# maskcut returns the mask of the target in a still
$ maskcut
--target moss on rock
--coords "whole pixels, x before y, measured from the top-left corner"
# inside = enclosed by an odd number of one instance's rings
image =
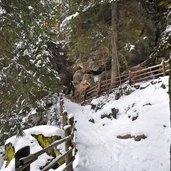
[[[15,151],[14,146],[10,143],[9,143],[5,145],[5,152],[6,164],[6,168],[10,162],[15,156]]]

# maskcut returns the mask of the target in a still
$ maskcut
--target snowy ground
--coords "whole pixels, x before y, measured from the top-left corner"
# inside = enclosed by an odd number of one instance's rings
[[[170,171],[169,150],[170,143],[169,106],[168,85],[168,77],[164,77],[156,80],[151,83],[151,81],[140,84],[140,88],[128,95],[122,96],[119,100],[115,100],[115,95],[111,93],[110,97],[104,96],[94,100],[90,103],[97,104],[101,104],[106,103],[103,107],[96,112],[92,110],[90,105],[85,106],[81,106],[78,104],[73,103],[69,100],[65,99],[65,108],[69,113],[73,113],[77,122],[77,145],[78,151],[75,162],[75,171]],[[118,139],[116,136],[130,134],[131,136],[135,136],[144,134],[147,138],[140,141],[135,141],[134,138],[124,139]],[[105,118],[101,119],[101,115],[106,115],[110,113],[112,108],[118,108],[119,112],[116,119],[111,119]],[[132,118],[138,116],[136,120],[132,121]],[[88,121],[93,118],[95,123]],[[152,84],[153,82],[157,82],[156,84]]]
[[[108,96],[103,96],[92,101],[90,105],[82,106],[79,104],[74,103],[67,99],[64,100],[65,109],[69,113],[73,113],[77,122],[76,126],[77,130],[77,137],[76,141],[78,150],[74,164],[74,171],[170,171],[170,156],[169,152],[170,140],[170,128],[169,117],[170,113],[169,108],[168,83],[168,77],[164,77],[151,81],[142,83],[135,87],[128,87],[124,92],[128,90],[134,91],[129,95],[123,95],[117,100],[115,100],[115,96],[116,92]],[[37,135],[41,133],[50,136],[59,134],[59,129],[55,127],[46,126],[46,125],[44,126],[40,126],[25,130],[26,135],[20,139],[13,137],[9,138],[6,143],[10,142],[15,146],[16,150],[26,145],[31,145],[31,154],[41,149],[35,138],[30,135],[34,133]],[[40,156],[38,161],[35,161],[31,166],[31,171],[39,171],[41,166],[46,163],[49,158],[45,153],[44,155]],[[113,117],[107,118],[110,114],[112,108],[119,109],[116,120]],[[1,170],[10,171],[14,170],[14,158],[7,168],[4,168],[5,162]],[[135,141],[134,137],[138,136],[143,135],[147,137],[139,141]],[[116,137],[125,135],[129,135],[133,138],[121,139]],[[93,104],[94,109],[90,109]],[[90,122],[90,118],[94,123]]]

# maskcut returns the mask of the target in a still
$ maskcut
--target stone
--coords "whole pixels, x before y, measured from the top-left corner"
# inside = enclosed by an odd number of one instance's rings
[[[151,103],[147,103],[143,105],[143,107],[149,105],[153,105]]]
[[[117,138],[120,139],[127,139],[132,138],[131,134],[127,134],[122,136],[118,135]]]
[[[117,115],[119,111],[119,109],[113,108],[111,109],[112,113],[111,114],[113,118],[117,119]]]
[[[133,116],[132,119],[132,121],[134,121],[138,118],[138,114],[137,116]]]
[[[140,87],[140,90],[147,88],[150,84],[147,85],[143,87]]]
[[[121,96],[121,94],[117,92],[115,95],[115,100],[118,100]]]
[[[102,107],[106,104],[102,103],[98,103],[100,104],[97,104],[95,110],[96,112],[101,109],[102,109]]]
[[[152,86],[153,85],[157,83],[157,81],[151,81]]]
[[[96,105],[95,104],[91,104],[91,109],[94,110],[96,109]]]
[[[137,141],[141,141],[141,139],[146,139],[147,138],[143,133],[142,135],[134,136],[134,140]]]
[[[140,87],[140,85],[134,85],[135,90],[136,89],[139,89]]]
[[[130,89],[127,90],[123,93],[126,95],[130,95],[133,91]]]
[[[95,123],[95,121],[92,117],[90,120],[89,118],[89,122],[94,123]]]
[[[127,139],[134,138],[135,141],[141,141],[142,139],[146,139],[147,138],[144,134],[136,136],[131,136],[131,134],[127,134],[122,136],[118,135],[117,138],[120,139]]]
[[[101,117],[101,119],[108,118],[108,119],[112,119],[112,118],[111,114],[102,114]]]
[[[166,89],[166,85],[162,83],[161,86],[161,88]]]

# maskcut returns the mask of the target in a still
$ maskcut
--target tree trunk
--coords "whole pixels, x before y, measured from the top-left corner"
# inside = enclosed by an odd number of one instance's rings
[[[170,102],[169,100],[170,108],[170,128],[171,126],[171,54],[170,57],[169,63],[170,67],[168,68],[170,68],[169,75],[169,96]],[[171,143],[170,145],[170,157],[171,155]]]
[[[169,71],[169,98],[170,98],[170,101],[169,104],[170,104],[170,124],[171,124],[171,56],[170,56],[169,65],[170,65],[170,71]],[[170,125],[171,126],[171,125]]]
[[[115,84],[117,75],[118,75],[118,60],[117,45],[117,3],[118,2],[114,1],[112,3],[112,32],[111,36],[112,36],[111,40],[112,46],[112,51],[111,66],[111,86],[112,88]]]

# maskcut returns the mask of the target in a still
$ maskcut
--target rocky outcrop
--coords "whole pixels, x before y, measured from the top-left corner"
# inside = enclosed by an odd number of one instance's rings
[[[73,75],[71,67],[72,66],[72,62],[68,60],[66,53],[66,49],[65,51],[64,46],[65,43],[61,41],[62,42],[55,42],[49,41],[47,44],[47,48],[51,55],[51,56],[50,60],[51,64],[55,70],[59,73],[60,80],[60,84],[66,86],[68,86],[72,79],[72,75]]]
[[[94,52],[92,52],[87,58],[87,60],[82,62],[82,67],[78,67],[78,68],[73,75],[73,84],[75,89],[75,93],[74,93],[76,98],[79,98],[84,92],[85,91],[84,84],[87,84],[87,87],[90,87],[94,85],[99,81],[106,78],[107,75],[107,78],[109,74],[108,71],[109,71],[111,67],[110,60],[109,61],[105,61],[105,59],[103,59],[101,54],[96,51]]]

